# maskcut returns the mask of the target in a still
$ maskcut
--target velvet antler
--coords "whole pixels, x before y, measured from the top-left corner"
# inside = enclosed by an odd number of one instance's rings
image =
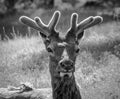
[[[78,22],[78,14],[77,13],[73,13],[71,16],[71,22],[70,20],[71,26],[70,24],[70,29],[69,29],[67,34],[66,37],[69,38],[69,36],[73,36],[74,37],[73,35],[77,36],[79,38],[83,36],[83,34],[84,30],[98,24],[102,22],[103,20],[103,18],[99,16],[94,16],[96,17],[91,16],[85,19],[79,23]]]
[[[45,35],[47,36],[51,35],[52,31],[57,31],[55,29],[57,24],[59,20],[60,14],[62,14],[58,11],[56,11],[53,15],[50,21],[49,21],[48,25],[44,24],[40,18],[39,17],[35,17],[34,20],[26,16],[21,16],[19,20],[26,25],[31,27],[41,32]]]

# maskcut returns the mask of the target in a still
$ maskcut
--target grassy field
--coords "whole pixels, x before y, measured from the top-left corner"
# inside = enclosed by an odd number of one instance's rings
[[[79,45],[81,49],[76,62],[76,69],[75,76],[78,83],[81,87],[81,92],[83,99],[120,99],[120,23],[112,22],[107,22],[109,23],[104,23],[100,25],[96,26],[85,31],[85,35],[84,36],[81,40]],[[34,36],[30,37],[16,37],[15,39],[6,41],[0,41],[0,87],[6,87],[9,85],[17,86],[22,83],[29,82],[36,88],[44,88],[51,87],[50,80],[50,76],[48,68],[48,55],[45,49],[40,36]],[[63,13],[64,18],[63,16],[57,28],[57,29],[61,31],[63,35],[66,30],[69,26],[69,18],[70,20],[69,14]],[[46,17],[46,21],[49,19],[47,15]],[[68,20],[65,22],[63,21]]]

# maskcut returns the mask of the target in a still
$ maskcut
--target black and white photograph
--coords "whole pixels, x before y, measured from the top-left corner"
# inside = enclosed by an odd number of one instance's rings
[[[0,0],[0,99],[120,99],[120,0]]]

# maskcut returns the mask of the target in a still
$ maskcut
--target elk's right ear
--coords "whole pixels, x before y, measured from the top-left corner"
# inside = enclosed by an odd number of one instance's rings
[[[47,37],[44,33],[40,32],[41,37],[45,39]]]

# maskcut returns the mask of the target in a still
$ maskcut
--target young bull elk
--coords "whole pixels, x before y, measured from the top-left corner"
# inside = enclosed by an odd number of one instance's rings
[[[78,48],[79,42],[79,41],[83,36],[85,28],[86,29],[93,26],[98,24],[102,22],[102,18],[99,16],[94,16],[96,17],[91,16],[82,21],[83,22],[78,23],[78,15],[77,13],[73,13],[71,16],[70,27],[67,32],[65,36],[63,37],[60,36],[58,31],[56,31],[56,26],[59,20],[61,13],[58,11],[56,11],[52,17],[48,25],[45,25],[41,20],[39,17],[35,17],[34,20],[26,16],[22,16],[20,17],[20,21],[28,26],[29,26],[39,31],[45,45],[47,52],[48,50],[49,56],[49,70],[51,75],[52,93],[53,99],[82,99],[80,93],[79,89],[76,83],[74,74],[75,70],[75,66],[76,56],[78,55],[79,51],[79,46]]]

